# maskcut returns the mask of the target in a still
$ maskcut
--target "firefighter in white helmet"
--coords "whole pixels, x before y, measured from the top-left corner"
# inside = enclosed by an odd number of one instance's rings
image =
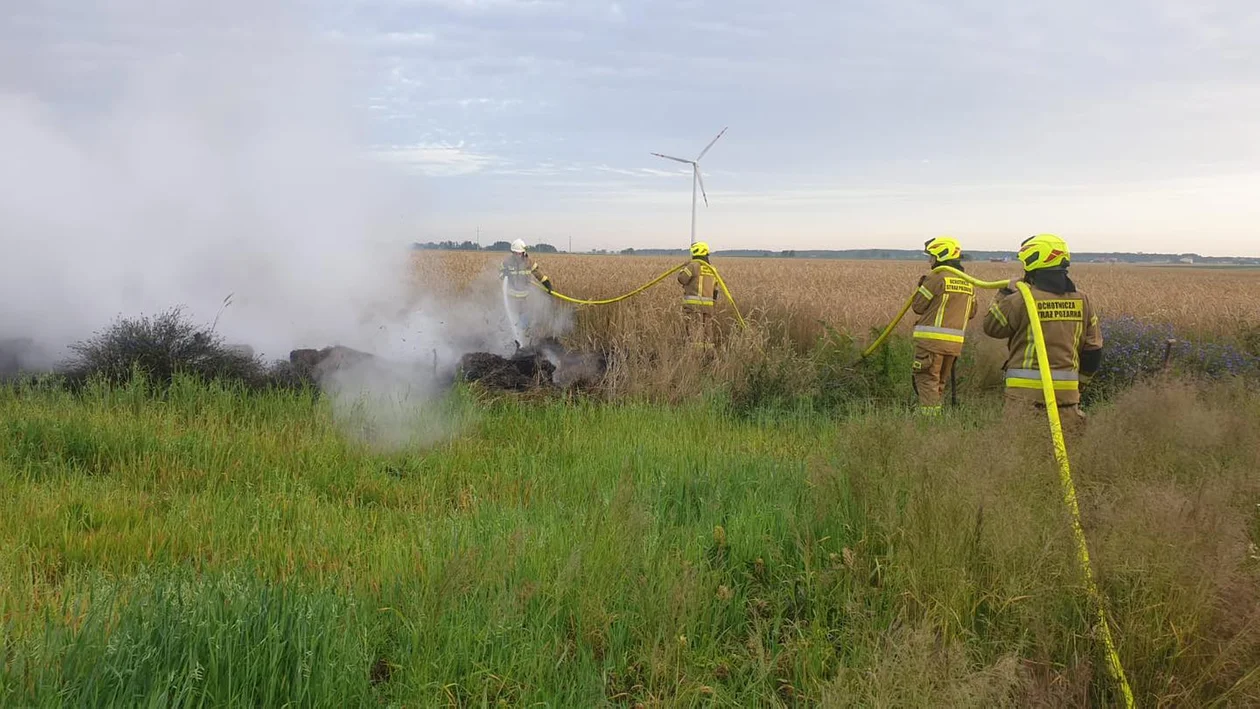
[[[515,334],[518,347],[530,346],[532,339],[530,309],[530,297],[535,287],[531,281],[537,280],[549,293],[554,289],[549,277],[542,272],[538,263],[532,259],[523,240],[517,239],[512,242],[509,253],[500,268],[500,277],[504,283],[505,304]]]

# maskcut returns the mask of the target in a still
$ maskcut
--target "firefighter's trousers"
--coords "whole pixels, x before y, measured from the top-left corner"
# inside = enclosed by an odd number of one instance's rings
[[[529,297],[508,296],[507,301],[508,314],[515,338],[519,347],[526,347],[532,344],[533,335],[532,330],[532,324],[529,309]]]
[[[712,326],[713,316],[712,309],[704,310],[689,308],[684,308],[686,335],[689,345],[697,349],[704,350],[713,347],[712,336]]]
[[[949,378],[957,359],[957,355],[948,355],[930,351],[920,346],[916,346],[912,380],[919,402],[920,412],[926,414],[940,414],[944,395]]]
[[[1004,399],[1003,415],[1009,419],[1035,421],[1045,425],[1046,413],[1044,398],[1039,390],[1017,389],[1007,389]],[[1078,403],[1059,403],[1057,407],[1062,429],[1066,435],[1077,435],[1083,433],[1087,422],[1087,417]]]

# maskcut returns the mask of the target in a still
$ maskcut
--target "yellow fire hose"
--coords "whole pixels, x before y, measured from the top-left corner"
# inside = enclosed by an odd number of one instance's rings
[[[714,274],[718,284],[730,304],[741,327],[746,329],[747,325],[742,316],[724,280],[716,268],[713,268]]]
[[[889,323],[875,340],[861,354],[862,359],[866,358],[880,347],[895,328],[899,324],[911,307],[914,297],[913,293],[894,318]]]
[[[592,306],[613,304],[627,299],[639,294],[662,281],[690,263],[686,262],[673,267],[641,286],[627,293],[613,298],[598,300],[589,300],[572,297],[554,290],[548,291],[549,295],[563,301],[578,305]],[[718,284],[730,304],[741,327],[747,328],[747,326],[729,290],[717,269],[710,264]],[[547,290],[543,285],[536,280],[532,280],[533,284],[540,289]]]
[[[1095,606],[1110,673],[1124,698],[1125,707],[1134,707],[1134,698],[1117,651],[1106,616],[1104,600],[1095,583],[1085,535],[1080,520],[1080,514],[1057,405],[1040,318],[1030,289],[1026,283],[1018,282],[1016,286],[1023,298],[1031,322],[1044,399],[1056,461],[1059,467],[1064,501],[1071,515],[1077,555],[1090,599]],[[945,271],[965,279],[978,288],[995,289],[1010,286],[1010,280],[986,282],[949,266],[938,266],[933,272]],[[913,296],[867,350],[862,353],[863,358],[867,357],[884,342],[909,309]]]

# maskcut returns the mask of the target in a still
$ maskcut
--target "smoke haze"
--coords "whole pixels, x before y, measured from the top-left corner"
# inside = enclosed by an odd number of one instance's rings
[[[362,313],[401,300],[405,283],[399,245],[407,244],[397,200],[403,186],[390,174],[359,158],[328,55],[296,34],[267,31],[268,44],[249,39],[262,34],[222,22],[228,11],[183,2],[164,4],[183,27],[128,46],[125,59],[102,52],[101,64],[85,68],[40,64],[55,55],[56,36],[34,44],[26,61],[8,62],[0,98],[0,224],[5,243],[4,276],[0,281],[4,328],[61,348],[120,315],[146,314],[180,303],[199,321],[209,322],[228,294],[235,294],[218,327],[227,338],[249,343],[270,356],[286,356],[288,347],[361,337]],[[149,26],[151,4],[113,3],[95,20],[105,25]],[[45,72],[37,92],[21,81],[22,66]],[[35,5],[54,20],[58,4]]]
[[[406,248],[423,216],[415,213],[415,180],[367,158],[347,86],[354,60],[347,46],[321,41],[290,6],[239,1],[146,3],[120,0],[108,3],[37,2],[6,12],[3,37],[21,37],[0,50],[0,263],[0,339],[29,338],[54,361],[66,356],[66,347],[122,316],[150,315],[180,304],[195,322],[215,325],[227,341],[248,344],[268,359],[285,358],[291,349],[339,344],[383,355],[393,364],[344,375],[333,389],[339,399],[366,389],[369,401],[396,403],[368,408],[402,428],[434,392],[409,380],[417,369],[406,363],[438,357],[447,369],[468,346],[499,352],[512,341],[493,284],[485,301],[455,302],[437,287],[412,284]],[[355,409],[348,398],[337,410]],[[126,45],[105,39],[128,36]]]

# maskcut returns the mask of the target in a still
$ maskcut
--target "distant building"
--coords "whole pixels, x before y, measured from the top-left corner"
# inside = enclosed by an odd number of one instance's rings
[[[1186,264],[1193,264],[1195,260],[1191,257],[1183,257],[1179,259],[1179,263]]]

